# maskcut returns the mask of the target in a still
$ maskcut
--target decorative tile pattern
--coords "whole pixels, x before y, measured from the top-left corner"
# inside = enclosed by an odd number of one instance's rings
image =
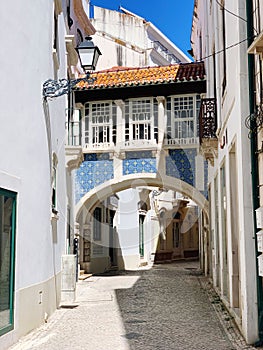
[[[76,203],[88,192],[92,189],[101,184],[113,178],[114,176],[113,161],[109,159],[109,154],[108,153],[104,154],[85,154],[84,160],[79,169],[76,170],[75,177],[75,195]]]
[[[197,154],[197,149],[176,149],[174,150],[169,150],[169,155],[166,159],[166,175],[181,179],[182,180],[193,186],[195,185],[195,158]]]
[[[123,162],[123,175],[133,174],[140,173],[156,173],[156,159],[154,158],[145,158],[143,159],[125,159]]]
[[[152,155],[152,151],[136,151],[138,152],[133,151],[131,152],[126,152],[126,159],[140,159],[151,158],[155,158]]]

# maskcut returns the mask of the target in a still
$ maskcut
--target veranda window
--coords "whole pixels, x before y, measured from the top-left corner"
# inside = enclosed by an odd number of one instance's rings
[[[193,143],[198,136],[198,117],[200,106],[200,95],[190,95],[192,96],[187,96],[169,97],[167,100],[167,139],[177,139],[175,140],[190,139]]]
[[[154,117],[154,108],[153,99],[148,99],[132,100],[126,101],[125,108],[125,141],[132,140],[151,140],[155,138],[155,122],[157,122]]]
[[[99,144],[107,144],[116,143],[116,107],[114,103],[110,102],[105,102],[101,103],[90,103],[86,104],[85,109],[85,143],[98,145]]]

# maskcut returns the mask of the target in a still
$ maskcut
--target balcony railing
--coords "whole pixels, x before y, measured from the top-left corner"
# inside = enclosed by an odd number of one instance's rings
[[[165,138],[164,141],[164,145],[169,147],[174,146],[189,145],[193,145],[199,144],[199,138],[197,137],[186,137],[184,138],[177,138],[171,139]]]
[[[217,139],[216,133],[217,127],[216,105],[216,99],[214,98],[206,98],[201,100],[201,104],[199,118],[199,126],[200,144],[202,144],[204,138],[205,139]]]
[[[152,44],[152,48],[154,49],[160,54],[169,62],[172,64],[179,63],[182,61],[176,56],[168,51],[168,49],[162,45],[159,41],[153,41]]]

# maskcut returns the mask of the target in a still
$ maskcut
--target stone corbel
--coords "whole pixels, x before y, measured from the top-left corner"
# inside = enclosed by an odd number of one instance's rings
[[[124,101],[120,99],[116,100],[114,100],[114,102],[118,107],[123,108],[125,105]]]
[[[69,171],[79,168],[84,158],[83,155],[82,151],[82,147],[70,146],[66,146],[66,166]]]
[[[165,97],[163,96],[157,96],[156,99],[158,103],[164,103],[165,101]]]
[[[122,160],[126,159],[126,155],[125,151],[115,151],[114,154],[115,157],[121,160]]]

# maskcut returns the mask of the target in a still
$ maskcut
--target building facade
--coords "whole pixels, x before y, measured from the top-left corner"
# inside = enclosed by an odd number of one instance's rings
[[[94,42],[101,48],[102,56],[98,64],[98,70],[109,68],[114,66],[135,67],[143,67],[157,65],[165,65],[174,64],[182,62],[190,62],[191,60],[154,25],[145,19],[121,7],[119,11],[115,11],[95,6],[92,6],[91,17],[91,22],[96,29],[96,33],[94,37]]]
[[[70,77],[75,77],[79,68],[78,58],[75,52],[75,33],[69,31],[68,14],[70,10],[69,2],[60,0],[46,2],[16,1],[10,3],[2,2],[0,6],[0,18],[3,25],[3,51],[0,56],[1,74],[2,78],[0,83],[2,112],[1,113],[0,188],[0,349],[6,349],[20,337],[45,321],[59,305],[61,289],[61,256],[70,252],[70,234],[74,220],[74,198],[72,192],[71,170],[79,165],[79,151],[70,146],[65,149],[65,111],[68,105],[68,96],[62,96],[56,99],[43,98],[42,89],[43,83],[49,79],[55,80]],[[84,12],[82,1],[71,1],[71,16],[76,27],[86,35],[91,34],[95,31]],[[10,36],[10,29],[14,32],[14,25],[19,33],[19,45],[14,53],[14,46]]]
[[[213,284],[225,304],[233,316],[247,342],[251,344],[257,342],[260,337],[260,325],[262,317],[257,303],[262,297],[258,285],[262,284],[257,272],[256,232],[254,224],[255,211],[252,174],[258,172],[251,161],[255,154],[251,156],[250,146],[251,141],[247,125],[247,118],[251,113],[251,96],[254,104],[254,97],[251,92],[256,86],[251,85],[250,66],[247,50],[251,37],[249,25],[251,21],[252,2],[241,0],[233,2],[228,0],[211,2],[196,0],[193,19],[191,43],[195,60],[204,62],[207,74],[207,93],[201,104],[200,133],[201,151],[209,162],[209,187],[210,221],[208,238],[210,247],[210,268]],[[253,12],[258,21],[260,15],[260,11],[254,7]],[[252,26],[259,30],[259,21]],[[253,1],[254,6],[259,3]]]
[[[106,94],[104,88],[97,92],[96,100],[86,102],[80,107],[82,138],[83,152],[88,153],[93,149],[93,155],[85,154],[85,159],[80,169],[77,173],[76,190],[76,198],[80,199],[86,193],[102,183],[115,178],[115,167],[117,163],[113,155],[119,152],[120,158],[125,156],[125,150],[134,151],[127,155],[128,159],[123,164],[125,171],[123,175],[130,174],[130,163],[136,162],[138,173],[155,172],[156,167],[152,151],[158,147],[158,139],[159,127],[164,127],[157,120],[162,100],[150,95],[148,99],[137,100],[128,97],[133,94],[132,89],[128,89],[124,100],[103,100]],[[128,66],[134,68],[147,66],[164,65],[181,62],[190,62],[190,59],[151,23],[133,13],[121,8],[119,12],[92,6],[90,13],[92,23],[96,29],[94,41],[101,48],[102,54],[98,67],[104,77],[117,74]],[[127,189],[122,192],[118,192],[118,209],[114,216],[115,228],[114,250],[119,258],[115,262],[119,268],[137,269],[141,264],[150,264],[154,259],[159,236],[158,221],[154,207],[150,206],[152,191],[141,188]],[[164,140],[166,148],[181,147],[186,145],[189,149],[183,160],[193,151],[191,165],[197,158],[202,164],[202,158],[195,147],[199,143],[198,132],[198,125],[195,118],[198,112],[199,100],[195,97],[185,97],[185,109],[194,109],[193,121],[181,118],[180,122],[173,123],[171,116],[173,109],[183,109],[183,95],[178,100],[168,99],[168,135]],[[82,268],[92,272],[103,271],[112,265],[108,248],[98,247],[93,252],[92,245],[84,239],[83,248],[80,238],[80,256]],[[86,237],[92,238],[93,223],[87,224],[95,218],[83,215]],[[141,197],[144,192],[148,193],[148,203],[146,211],[140,209]],[[107,215],[102,215],[101,232],[109,232],[110,228],[106,222]],[[145,120],[137,121],[134,118],[135,109],[141,110],[141,115],[145,114]],[[97,167],[97,178],[90,171],[92,167]],[[141,166],[145,161],[143,157],[150,162],[147,166]],[[84,248],[89,253],[89,257],[82,253]],[[174,151],[172,157],[180,159]],[[109,243],[102,240],[101,246],[105,243],[107,247]],[[103,166],[103,175],[98,171]],[[87,188],[80,183],[89,183]],[[107,207],[106,203],[101,203],[101,207]],[[121,182],[121,170],[118,175]],[[82,259],[89,259],[84,264]],[[195,145],[192,151],[191,144]],[[202,175],[199,182],[203,181]],[[162,244],[161,249],[167,244]],[[129,77],[126,84],[129,85]]]
[[[109,223],[109,217],[103,218],[102,210],[98,209],[111,194],[117,193],[119,198],[118,209],[116,214],[114,246],[117,257],[116,263],[119,268],[136,269],[142,264],[148,264],[153,260],[160,234],[166,239],[166,227],[173,215],[181,215],[180,225],[184,221],[186,210],[180,213],[179,206],[185,201],[174,198],[173,192],[177,192],[192,199],[207,214],[208,207],[206,197],[207,164],[199,153],[198,120],[200,105],[200,94],[205,91],[205,75],[202,63],[194,64],[190,63],[158,67],[136,68],[114,68],[109,70],[93,73],[95,80],[94,84],[90,85],[80,83],[75,91],[75,99],[81,109],[81,116],[82,144],[85,159],[76,173],[75,181],[76,197],[76,214],[80,227],[80,265],[88,272],[102,272],[110,267],[109,237],[107,233],[103,236],[103,226],[108,230],[105,225],[94,225],[94,212],[100,223]],[[183,257],[188,254],[197,254],[197,241],[184,250],[175,252],[174,257]],[[171,190],[170,194],[166,193],[166,200],[158,194],[156,203],[151,200],[153,191]],[[195,226],[189,207],[189,213],[184,223],[188,220]],[[160,250],[173,249],[171,243],[165,247],[160,245]],[[169,227],[167,238],[171,240],[173,228]],[[81,253],[86,247],[91,252],[90,256]],[[98,235],[94,241],[94,234],[100,227],[101,231]],[[184,231],[187,236],[190,227]]]

